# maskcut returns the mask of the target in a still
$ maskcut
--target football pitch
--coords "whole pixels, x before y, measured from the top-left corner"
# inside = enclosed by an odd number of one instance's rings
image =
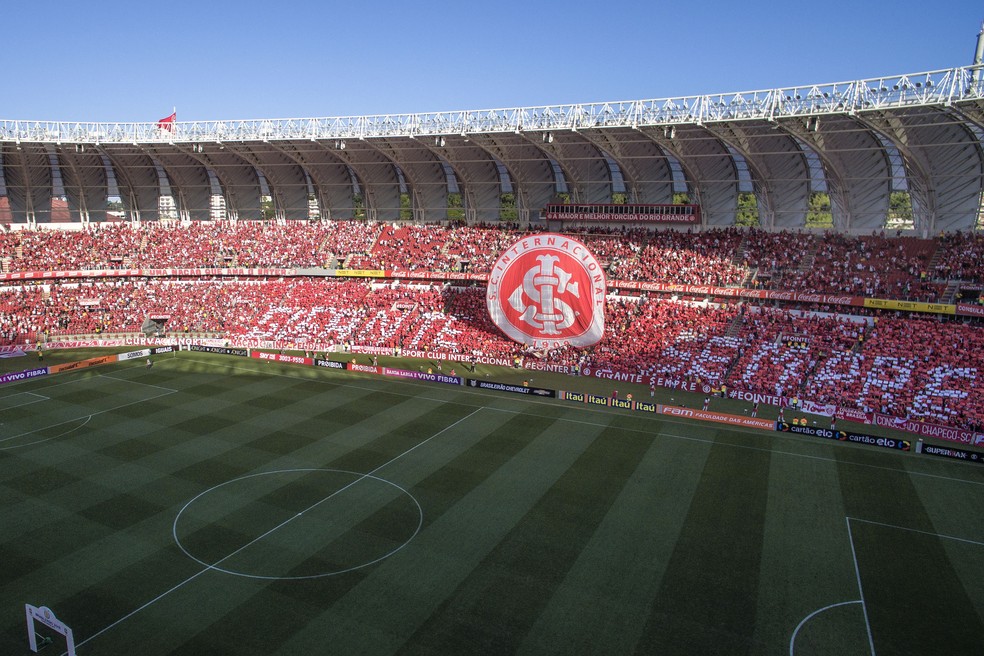
[[[965,463],[794,435],[743,430],[576,404],[201,353],[160,356],[151,370],[132,362],[7,384],[0,392],[0,655],[30,654],[24,604],[49,607],[73,631],[78,655],[461,654],[858,655],[984,654],[984,467]],[[56,634],[43,654],[62,655],[66,641]]]

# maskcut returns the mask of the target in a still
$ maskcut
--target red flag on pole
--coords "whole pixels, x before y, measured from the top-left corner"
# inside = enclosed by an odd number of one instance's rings
[[[159,119],[156,123],[156,128],[170,132],[174,132],[174,124],[176,120],[176,111],[170,115],[164,118]]]

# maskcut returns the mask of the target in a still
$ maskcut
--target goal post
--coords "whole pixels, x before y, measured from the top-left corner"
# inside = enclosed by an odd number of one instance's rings
[[[67,625],[57,619],[53,612],[46,606],[36,607],[30,604],[25,604],[26,619],[29,645],[32,652],[38,652],[38,634],[35,630],[35,621],[39,622],[56,633],[65,637],[66,643],[66,656],[76,656],[74,638],[72,631]]]

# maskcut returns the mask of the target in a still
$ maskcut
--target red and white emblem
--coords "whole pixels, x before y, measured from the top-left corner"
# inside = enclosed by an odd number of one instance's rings
[[[492,268],[487,289],[487,305],[493,322],[512,340],[538,348],[551,348],[567,345],[582,348],[595,344],[603,337],[606,281],[603,269],[593,254],[579,241],[557,234],[546,233],[521,239],[505,250]]]

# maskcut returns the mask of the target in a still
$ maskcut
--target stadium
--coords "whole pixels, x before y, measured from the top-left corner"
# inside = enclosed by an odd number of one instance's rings
[[[0,552],[2,653],[157,654],[980,654],[984,645],[984,355],[984,31],[973,66],[749,92],[601,103],[330,118],[180,121],[175,113],[143,124],[0,120]]]

